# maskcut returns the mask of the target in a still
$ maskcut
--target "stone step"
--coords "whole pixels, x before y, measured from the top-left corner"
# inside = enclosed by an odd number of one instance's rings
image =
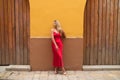
[[[7,70],[5,69],[9,66],[0,66],[0,72],[3,72]]]
[[[30,71],[31,69],[30,65],[11,65],[7,67],[6,66],[6,71]]]
[[[120,65],[84,65],[83,68],[84,72],[85,71],[98,70],[120,70]]]

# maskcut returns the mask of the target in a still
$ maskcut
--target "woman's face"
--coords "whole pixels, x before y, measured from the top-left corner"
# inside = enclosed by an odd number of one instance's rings
[[[57,25],[55,21],[53,23],[53,27],[56,28],[57,28]]]

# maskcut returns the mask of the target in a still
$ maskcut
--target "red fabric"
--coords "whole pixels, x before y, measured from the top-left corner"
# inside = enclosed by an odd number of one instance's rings
[[[53,42],[52,41],[52,45],[53,57],[53,66],[56,67],[63,67],[63,60],[62,56],[63,44],[62,42],[60,33],[57,33],[55,32],[53,33],[56,44],[57,44],[59,49],[57,50]]]

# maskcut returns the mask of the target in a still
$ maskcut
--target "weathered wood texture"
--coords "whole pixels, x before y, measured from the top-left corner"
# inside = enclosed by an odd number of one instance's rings
[[[120,0],[87,0],[86,9],[85,7],[84,28],[84,65],[120,65]]]
[[[30,23],[30,13],[29,0],[0,0],[0,65],[13,64],[29,64],[29,43],[30,35],[29,36],[30,29],[29,31]]]

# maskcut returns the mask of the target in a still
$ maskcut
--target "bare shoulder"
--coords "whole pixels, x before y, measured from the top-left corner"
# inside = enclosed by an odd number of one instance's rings
[[[54,32],[54,29],[52,27],[51,32]]]

